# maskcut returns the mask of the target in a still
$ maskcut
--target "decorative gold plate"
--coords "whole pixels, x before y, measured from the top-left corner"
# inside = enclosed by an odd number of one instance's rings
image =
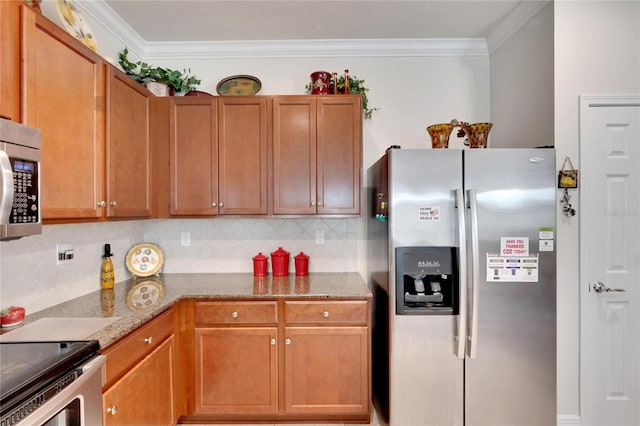
[[[156,245],[148,243],[142,243],[136,245],[129,250],[125,260],[126,266],[133,275],[137,277],[147,277],[158,273],[162,267],[164,258],[162,250]]]
[[[259,79],[253,76],[247,75],[235,75],[224,79],[219,82],[216,89],[218,94],[224,96],[228,96],[255,95],[261,88],[261,83]]]

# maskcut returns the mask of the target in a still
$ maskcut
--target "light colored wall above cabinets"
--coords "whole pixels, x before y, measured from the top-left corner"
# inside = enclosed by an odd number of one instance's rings
[[[492,148],[536,147],[554,145],[554,110],[553,106],[554,92],[554,58],[553,3],[549,3],[545,7],[508,40],[500,45],[490,56],[490,78],[491,120],[494,124],[490,137]]]

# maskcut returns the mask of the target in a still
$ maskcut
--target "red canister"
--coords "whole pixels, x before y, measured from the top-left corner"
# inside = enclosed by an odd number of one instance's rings
[[[298,276],[304,276],[308,275],[308,264],[309,256],[304,254],[305,253],[301,252],[294,257],[295,265],[295,274]]]
[[[288,276],[289,258],[289,252],[285,251],[280,247],[276,251],[271,253],[272,268],[273,276],[277,277]]]
[[[268,258],[260,252],[255,256],[253,258],[253,264],[254,276],[262,277],[267,275],[267,266]]]
[[[330,83],[331,73],[324,71],[317,71],[310,74],[311,80],[311,94],[330,94]]]

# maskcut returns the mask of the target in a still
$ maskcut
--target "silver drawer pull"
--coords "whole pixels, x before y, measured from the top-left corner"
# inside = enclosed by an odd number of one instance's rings
[[[291,340],[290,338],[286,338],[285,343],[286,345],[290,345],[291,344]]]
[[[148,344],[152,344],[153,340],[153,337],[151,336],[146,338],[145,337],[144,342]]]
[[[231,316],[234,318],[238,318],[238,312],[234,311],[235,312],[232,312]]]
[[[323,313],[323,317],[327,318],[329,317],[329,313],[328,311],[324,311]]]
[[[276,340],[275,338],[271,338],[271,345],[275,345],[276,344]]]
[[[97,206],[100,207],[105,207],[106,205],[106,201],[101,201],[97,203]]]
[[[115,405],[106,409],[107,412],[112,415],[116,415],[117,411],[117,405]]]

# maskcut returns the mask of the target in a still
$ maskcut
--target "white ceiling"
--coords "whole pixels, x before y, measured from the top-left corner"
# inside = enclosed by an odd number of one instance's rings
[[[446,38],[486,38],[525,0],[459,0],[416,0],[412,1],[394,0],[325,1],[315,0],[270,0],[256,1],[234,0],[106,0],[106,4],[130,26],[145,42],[180,42],[254,40],[314,40],[337,39],[413,39]]]

